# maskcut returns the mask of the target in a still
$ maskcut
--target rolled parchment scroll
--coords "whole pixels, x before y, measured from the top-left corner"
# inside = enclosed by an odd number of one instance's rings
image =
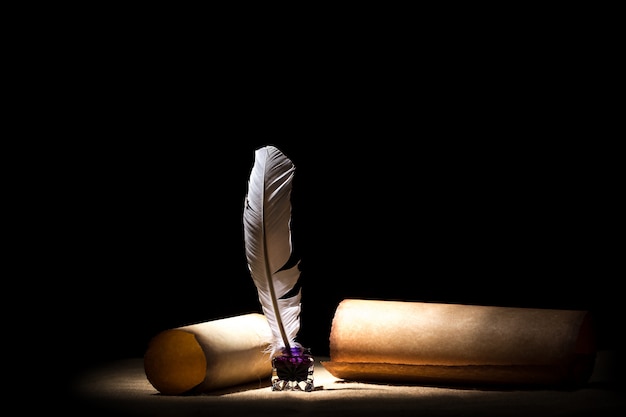
[[[587,381],[593,370],[596,353],[592,322],[588,311],[398,301],[347,299],[338,304],[332,323],[330,337],[330,361],[321,363],[334,377],[356,381],[405,382],[440,384],[461,384],[580,385]]]
[[[148,380],[160,393],[168,395],[208,391],[255,381],[267,378],[268,384],[272,371],[271,358],[266,352],[272,337],[266,318],[262,314],[251,313],[243,315],[213,320],[162,331],[151,339],[144,356],[144,369]]]

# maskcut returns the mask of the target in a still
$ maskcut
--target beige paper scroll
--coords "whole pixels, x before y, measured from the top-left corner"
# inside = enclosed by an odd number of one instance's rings
[[[144,356],[144,368],[148,381],[162,394],[173,395],[186,393],[190,391],[199,392],[217,389],[259,380],[270,377],[272,369],[270,356],[265,352],[271,340],[271,331],[264,315],[256,313],[247,314],[184,326],[163,331],[151,339]]]
[[[445,384],[548,384],[580,384],[586,382],[592,373],[595,359],[595,346],[591,321],[587,311],[414,302],[348,299],[339,304],[332,322],[330,338],[330,362],[321,363],[335,377],[350,380],[406,382]]]

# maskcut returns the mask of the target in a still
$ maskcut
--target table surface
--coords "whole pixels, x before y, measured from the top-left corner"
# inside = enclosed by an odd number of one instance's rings
[[[222,416],[252,415],[283,416],[342,416],[357,415],[361,416],[384,415],[388,417],[399,415],[442,416],[462,415],[517,416],[626,416],[626,403],[622,386],[616,382],[612,370],[615,359],[614,352],[600,351],[592,377],[586,386],[574,390],[558,389],[468,388],[414,385],[377,384],[347,381],[335,378],[320,364],[330,358],[316,358],[314,374],[315,388],[314,392],[272,392],[268,380],[195,395],[168,396],[160,394],[149,382],[145,375],[142,358],[132,358],[99,365],[76,376],[71,385],[66,409],[70,412],[96,412],[100,415],[125,416]]]

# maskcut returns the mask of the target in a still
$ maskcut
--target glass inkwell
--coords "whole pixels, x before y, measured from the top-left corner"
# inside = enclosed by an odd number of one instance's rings
[[[272,391],[298,391],[311,392],[314,388],[314,380],[313,376],[314,370],[314,361],[309,348],[305,348],[297,344],[283,349],[272,358],[272,366],[271,387]]]

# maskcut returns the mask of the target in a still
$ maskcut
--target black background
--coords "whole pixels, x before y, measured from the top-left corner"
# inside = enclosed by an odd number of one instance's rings
[[[489,35],[474,43],[456,39],[444,48],[422,41],[407,44],[363,42],[321,50],[309,39],[307,48],[267,47],[250,39],[228,47],[214,39],[201,49],[165,38],[157,40],[136,34],[113,40],[105,34],[78,45],[76,33],[68,34],[69,44],[55,43],[41,59],[51,70],[32,80],[39,99],[33,103],[42,114],[25,125],[25,137],[39,127],[47,140],[25,143],[24,164],[20,171],[31,186],[20,188],[19,209],[26,218],[20,243],[32,253],[21,265],[22,283],[37,289],[40,318],[51,332],[37,343],[56,348],[55,359],[65,372],[114,359],[142,356],[151,337],[172,327],[260,311],[255,288],[247,269],[243,245],[242,208],[255,149],[270,143],[280,148],[296,165],[292,196],[294,248],[302,259],[302,325],[299,340],[319,356],[328,355],[328,338],[334,309],[345,297],[591,310],[596,320],[599,348],[617,348],[621,269],[616,269],[621,239],[618,172],[621,164],[612,129],[617,113],[605,93],[611,89],[609,56],[581,38],[535,42],[513,36],[502,42]]]

